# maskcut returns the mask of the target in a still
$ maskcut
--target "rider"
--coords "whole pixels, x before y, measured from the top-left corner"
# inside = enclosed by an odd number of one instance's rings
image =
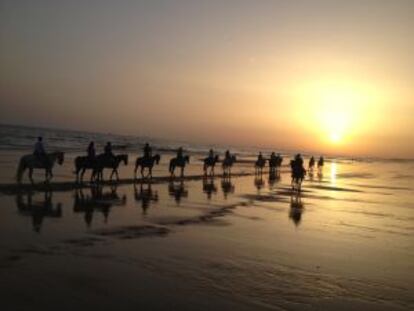
[[[209,152],[208,158],[213,159],[214,157],[214,153],[213,149],[210,149]]]
[[[264,160],[263,156],[261,152],[260,151],[257,159],[258,162],[260,162]]]
[[[39,136],[36,143],[35,142],[34,150],[33,154],[37,157],[39,161],[46,164],[48,163],[48,159],[43,143],[43,138],[40,136]]]
[[[183,148],[181,147],[179,147],[177,151],[177,159],[179,160],[183,159]]]
[[[324,164],[324,160],[323,156],[320,156],[318,163],[318,167],[322,167]]]
[[[300,153],[298,153],[295,157],[295,161],[298,167],[303,167],[303,159]]]
[[[230,152],[228,149],[225,153],[225,159],[230,159],[231,157]]]
[[[309,168],[312,168],[314,166],[315,162],[315,160],[313,156],[312,155],[309,161]]]
[[[150,159],[152,156],[152,149],[148,143],[147,142],[144,146],[143,150],[144,154],[144,159]]]
[[[114,156],[113,152],[112,151],[112,146],[111,142],[107,142],[107,143],[104,148],[104,154],[108,157],[113,158]]]
[[[94,143],[95,142],[91,141],[88,146],[87,151],[87,156],[88,160],[93,160],[95,158],[96,154]]]

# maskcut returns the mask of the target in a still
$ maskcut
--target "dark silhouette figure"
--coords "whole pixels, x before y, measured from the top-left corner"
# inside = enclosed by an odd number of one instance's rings
[[[308,166],[309,172],[313,171],[315,164],[315,160],[313,156],[310,157],[312,158],[310,158]]]
[[[289,217],[294,223],[297,227],[300,224],[304,208],[304,204],[302,203],[300,195],[296,194],[291,196],[290,206]]]
[[[258,156],[257,161],[255,163],[255,174],[258,175],[262,175],[263,173],[263,168],[265,167],[266,161],[263,156],[261,152],[260,152]]]
[[[188,191],[185,186],[184,182],[185,181],[181,179],[180,181],[176,183],[172,180],[171,179],[168,186],[169,194],[172,198],[173,197],[177,205],[179,205],[181,202],[182,198],[187,198],[188,196]]]
[[[134,193],[135,201],[141,203],[141,206],[143,215],[146,215],[147,213],[148,208],[154,203],[158,202],[159,198],[158,193],[156,190],[152,190],[152,187],[151,182],[145,183],[140,182],[139,190],[136,183],[134,183]],[[146,185],[144,188],[144,184]]]
[[[317,166],[318,166],[318,174],[322,174],[324,164],[324,160],[323,156],[319,156],[321,157],[319,158]]]
[[[214,178],[205,176],[203,179],[203,192],[208,196],[206,197],[210,200],[212,197],[212,195],[217,193],[217,187],[214,182]]]
[[[306,170],[303,166],[303,160],[300,154],[297,154],[290,164],[291,166],[291,173],[292,181],[291,179],[292,190],[295,190],[299,192],[301,191],[301,185],[306,174]]]
[[[177,156],[176,157],[171,159],[170,162],[169,166],[169,170],[171,177],[174,177],[175,168],[180,166],[181,172],[180,176],[183,177],[184,177],[184,169],[187,163],[188,165],[189,161],[189,156],[186,155],[185,157],[183,154],[183,149],[184,148],[180,147],[177,152]]]
[[[55,206],[52,201],[52,192],[46,191],[44,194],[44,199],[39,201],[38,200],[34,201],[33,198],[33,193],[29,192],[26,195],[26,199],[25,201],[23,193],[18,193],[16,197],[16,203],[19,213],[19,214],[29,216],[32,218],[33,231],[40,233],[44,218],[62,218],[62,204],[58,202]]]
[[[113,177],[115,174],[117,182],[119,180],[118,167],[122,161],[126,166],[128,163],[128,154],[112,155],[110,156],[106,153],[96,156],[94,166],[93,168],[92,179],[98,182],[103,181],[103,170],[106,168],[112,169],[110,176],[110,180],[111,182]]]
[[[25,170],[28,169],[29,171],[29,179],[32,184],[34,183],[33,176],[33,169],[45,169],[45,183],[48,183],[53,177],[52,170],[56,161],[60,165],[62,165],[64,161],[64,152],[54,152],[52,153],[48,153],[44,156],[48,160],[41,159],[38,155],[30,154],[22,156],[19,162],[16,175],[16,179],[18,183],[21,183]]]
[[[273,151],[272,153],[269,160],[269,169],[272,173],[280,170],[281,165],[283,161],[283,160],[282,156],[278,153],[277,156]]]
[[[92,222],[93,216],[95,212],[100,212],[104,217],[104,223],[108,222],[110,211],[113,206],[124,206],[126,203],[126,196],[124,195],[121,197],[118,195],[116,186],[111,186],[109,191],[102,191],[105,189],[100,185],[95,185],[90,188],[90,195],[85,195],[81,188],[76,190],[74,198],[74,205],[73,209],[74,213],[83,213],[85,222],[88,228],[90,227]]]
[[[235,155],[231,155],[229,150],[228,149],[225,153],[225,157],[222,163],[223,172],[223,176],[231,176],[231,169],[233,165],[236,161],[236,157]]]
[[[214,154],[214,150],[210,149],[208,157],[203,160],[204,164],[203,168],[204,174],[205,175],[207,175],[207,171],[210,166],[210,175],[213,176],[214,176],[214,169],[217,162],[218,164],[219,160],[219,156]]]
[[[88,146],[87,151],[87,156],[79,156],[75,158],[74,162],[75,166],[76,182],[79,183],[83,183],[83,178],[86,170],[88,169],[92,170],[94,169],[96,154],[95,146],[93,141],[91,141]],[[91,183],[93,180],[93,175],[91,172]]]
[[[140,166],[141,168],[140,172],[142,178],[152,178],[152,170],[155,164],[159,164],[161,158],[159,154],[153,155],[155,156],[149,155],[137,158],[135,165],[134,173],[134,177],[136,180],[137,176],[137,171]],[[148,169],[148,173],[144,177],[144,173],[146,167]]]
[[[107,142],[107,143],[104,148],[104,155],[108,157],[109,158],[115,157],[114,156],[112,149],[112,145],[111,142]]]
[[[235,191],[235,185],[232,183],[230,175],[223,175],[221,182],[221,186],[224,196],[225,200],[226,199],[229,194],[233,194]]]
[[[150,159],[152,156],[152,148],[147,142],[144,146],[143,151],[144,155],[143,158],[146,159]]]
[[[269,172],[268,181],[269,189],[273,189],[276,182],[279,182],[281,177],[280,175],[280,171],[278,170],[273,170],[275,171],[270,170]]]

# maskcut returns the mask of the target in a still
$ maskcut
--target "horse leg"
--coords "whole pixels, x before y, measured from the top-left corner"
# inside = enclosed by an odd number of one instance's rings
[[[119,170],[115,169],[116,179],[117,177],[117,182],[119,182],[119,176],[118,171]]]
[[[80,179],[80,183],[83,183],[83,180],[84,174],[86,170],[87,169],[83,168],[81,174]],[[79,180],[78,181],[79,183]]]
[[[31,183],[33,184],[34,183],[33,176],[33,168],[29,168],[29,178]]]

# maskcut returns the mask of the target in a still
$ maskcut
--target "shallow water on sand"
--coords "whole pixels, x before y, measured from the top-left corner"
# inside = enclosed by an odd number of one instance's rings
[[[98,307],[106,311],[120,306],[128,311],[143,307],[150,309],[205,310],[220,309],[255,310],[260,309],[291,310],[412,310],[414,306],[412,295],[414,288],[414,171],[411,163],[339,163],[328,163],[321,176],[316,173],[306,178],[301,195],[291,193],[289,173],[283,169],[280,178],[269,182],[267,174],[260,178],[249,176],[226,179],[221,178],[119,186],[48,193],[40,192],[11,195],[0,194],[0,290],[6,310],[25,310],[34,308],[71,310],[76,307]],[[189,170],[195,172],[200,168],[196,166]]]

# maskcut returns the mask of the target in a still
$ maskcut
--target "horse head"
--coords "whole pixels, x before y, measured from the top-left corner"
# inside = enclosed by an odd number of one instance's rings
[[[160,159],[161,158],[159,154],[156,154],[153,158],[158,166]]]
[[[189,163],[189,161],[190,157],[188,155],[184,157],[185,162],[188,163]]]
[[[128,165],[128,156],[127,154],[123,154],[119,156],[119,159],[124,162],[125,165]]]

